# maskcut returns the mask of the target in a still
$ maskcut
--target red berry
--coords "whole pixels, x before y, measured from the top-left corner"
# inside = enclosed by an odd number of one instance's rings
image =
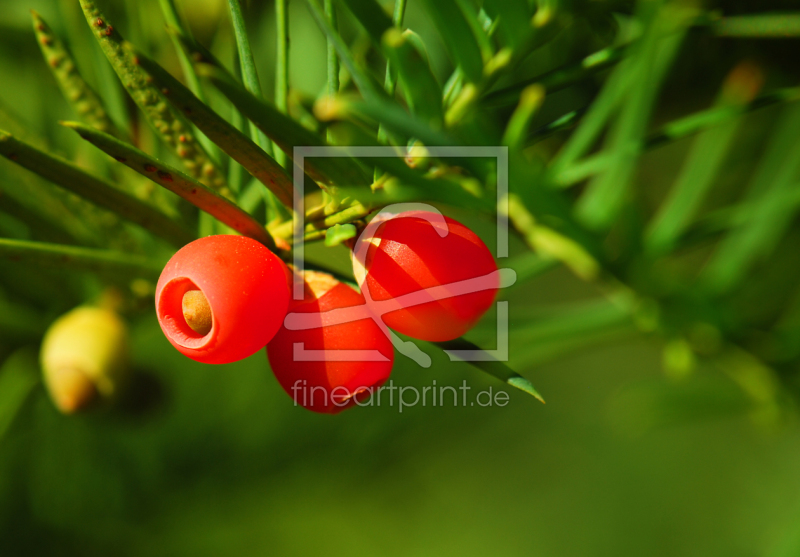
[[[305,293],[303,300],[292,300],[285,324],[267,346],[267,354],[272,370],[283,389],[295,400],[295,404],[320,413],[337,413],[371,394],[388,379],[393,365],[394,354],[391,342],[371,317],[363,296],[350,287],[323,273],[307,271],[303,275]],[[353,308],[343,323],[323,326],[326,320],[322,313],[342,308]],[[341,350],[369,351],[374,356],[370,361],[342,360]],[[290,330],[297,325],[302,325],[302,329]],[[324,355],[312,351],[330,351]]]
[[[379,225],[372,238],[360,238],[355,253],[364,247],[362,242],[369,242],[364,265],[366,276],[360,285],[369,305],[383,320],[387,326],[410,337],[428,341],[444,341],[458,338],[468,331],[492,305],[499,285],[497,266],[490,251],[477,235],[464,225],[448,217],[443,218],[435,213],[420,211],[406,211]],[[473,279],[459,295],[452,294],[453,283]],[[424,290],[439,287],[438,292]]]
[[[204,363],[230,363],[247,357],[264,347],[279,329],[287,310],[290,295],[287,283],[288,270],[281,260],[261,243],[247,237],[231,235],[218,235],[198,239],[180,249],[169,261],[162,272],[156,288],[156,309],[159,322],[164,333],[175,348],[188,357]]]

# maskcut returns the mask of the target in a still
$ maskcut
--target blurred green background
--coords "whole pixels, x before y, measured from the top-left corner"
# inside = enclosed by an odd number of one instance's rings
[[[133,367],[149,379],[139,386],[135,411],[102,411],[75,417],[60,416],[39,384],[18,408],[13,405],[14,381],[36,356],[35,329],[76,305],[97,288],[90,277],[50,272],[4,262],[0,268],[0,439],[0,555],[288,555],[314,555],[737,556],[800,556],[800,428],[788,401],[780,421],[765,419],[738,387],[718,373],[707,371],[679,381],[664,376],[662,364],[663,341],[622,324],[575,339],[563,339],[557,330],[511,331],[510,365],[531,380],[548,402],[545,406],[462,363],[450,363],[440,351],[421,344],[435,361],[427,371],[398,355],[393,376],[395,385],[461,385],[465,379],[474,393],[488,388],[509,390],[510,401],[505,407],[366,407],[324,417],[294,406],[273,378],[263,352],[236,364],[211,367],[182,358],[165,340],[151,311],[131,315]],[[28,9],[35,8],[80,54],[83,74],[103,92],[118,117],[131,110],[85,26],[76,0],[0,0],[0,128],[19,127],[70,158],[92,157],[90,149],[54,122],[73,118],[35,44]],[[778,42],[716,40],[699,34],[688,38],[666,84],[656,116],[657,123],[709,105],[726,73],[743,58],[757,61],[772,86],[798,82],[797,40]],[[602,294],[561,267],[506,291],[512,324],[573,304],[577,311]],[[317,96],[325,85],[325,41],[302,2],[291,2],[291,88],[309,98]],[[165,34],[157,1],[104,2],[124,34],[178,75],[178,61]],[[185,0],[183,4],[197,38],[229,63],[234,48],[225,1]],[[525,63],[529,75],[587,54],[608,43],[601,30],[586,27],[566,34]],[[246,9],[264,91],[271,92],[275,34],[272,2],[253,2]],[[639,177],[657,197],[674,177],[691,141],[683,140],[645,156]],[[731,159],[752,166],[780,111],[770,108],[746,117],[749,140]],[[437,35],[413,0],[405,22],[425,39],[436,75],[443,81],[452,70]],[[603,77],[549,98],[540,117],[543,123],[590,101]],[[714,3],[728,13],[797,8],[797,2],[739,2]],[[347,271],[347,252],[314,246],[308,257]],[[492,246],[494,223],[457,211],[449,213],[473,227]],[[492,314],[470,336],[491,348]],[[24,225],[4,214],[0,225],[24,237]],[[727,181],[741,184],[747,172],[732,164]],[[560,145],[557,136],[537,146],[543,157]],[[355,41],[358,27],[343,16],[343,34]],[[525,248],[516,240],[513,254]]]

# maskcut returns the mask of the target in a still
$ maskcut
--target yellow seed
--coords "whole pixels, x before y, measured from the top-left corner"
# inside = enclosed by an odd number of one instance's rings
[[[185,293],[182,300],[182,307],[184,318],[186,322],[192,330],[201,335],[205,335],[209,333],[212,327],[212,311],[207,299],[201,291],[197,290],[190,290]]]

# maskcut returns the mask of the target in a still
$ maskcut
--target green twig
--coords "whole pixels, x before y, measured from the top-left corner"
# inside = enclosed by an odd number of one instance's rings
[[[184,112],[193,123],[222,150],[240,164],[271,191],[281,203],[291,208],[293,204],[293,193],[294,189],[292,179],[282,166],[246,136],[220,116],[194,95],[184,86],[159,65],[137,52],[136,57],[143,70],[150,76],[165,96],[175,107]]]
[[[45,59],[65,97],[80,117],[89,124],[102,131],[121,137],[125,137],[116,127],[108,115],[99,97],[78,72],[75,62],[63,44],[37,12],[32,10],[33,23],[37,39]]]
[[[369,215],[372,209],[359,203],[357,203],[349,207],[338,212],[328,215],[323,218],[306,223],[304,229],[304,233],[313,233],[325,230],[336,225],[347,224],[357,220],[362,219]],[[286,222],[275,227],[270,230],[273,235],[286,240],[291,241],[294,230],[294,226],[292,222]]]
[[[192,132],[190,123],[178,112],[171,107],[159,90],[148,83],[146,77],[123,46],[123,39],[119,32],[91,0],[80,0],[87,21],[101,47],[126,89],[145,115],[157,133],[181,159],[186,169],[195,177],[217,190],[224,191],[227,187],[225,179]]]

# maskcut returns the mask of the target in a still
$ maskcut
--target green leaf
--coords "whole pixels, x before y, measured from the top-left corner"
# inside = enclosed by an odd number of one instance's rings
[[[478,45],[484,65],[484,74],[491,72],[492,59],[495,52],[495,47],[489,34],[493,31],[493,27],[486,27],[481,17],[482,14],[485,15],[482,9],[479,9],[477,4],[471,0],[453,0],[463,16],[472,33]]]
[[[363,189],[349,188],[340,190],[340,195],[358,198],[366,207],[403,201],[421,200],[438,201],[454,206],[459,206],[484,211],[492,211],[496,205],[494,201],[468,191],[457,182],[446,178],[426,176],[424,172],[408,166],[402,157],[392,156],[388,157],[364,157],[360,159],[366,165],[375,165],[397,179],[389,181],[374,194],[366,195]],[[351,124],[340,122],[329,128],[337,139],[337,143],[345,149],[349,146],[377,146],[376,140]]]
[[[396,90],[397,78],[397,74],[393,69],[391,63],[387,61],[385,72],[384,88],[389,98],[394,99]],[[394,9],[392,17],[392,23],[395,28],[402,28],[407,0],[396,0],[394,4]],[[387,134],[382,125],[379,125],[377,134],[378,142],[383,144],[387,142]],[[375,181],[380,177],[377,167],[374,174]]]
[[[527,0],[495,0],[491,2],[485,2],[483,7],[497,26],[497,31],[502,38],[505,45],[513,49],[518,47],[524,43],[530,31],[531,12]]]
[[[160,162],[132,146],[120,141],[113,137],[78,123],[65,122],[64,125],[74,130],[83,138],[137,172],[188,201],[239,233],[252,238],[275,250],[275,244],[265,228],[258,223],[254,218],[233,203],[210,188],[175,169]]]
[[[642,39],[637,45],[630,64],[622,67],[626,72],[630,72],[628,79],[630,84],[619,116],[609,132],[607,143],[612,153],[612,159],[608,169],[594,178],[579,201],[576,211],[582,221],[590,228],[605,229],[613,223],[623,206],[630,188],[639,154],[639,145],[644,136],[660,85],[686,33],[679,31],[663,38],[665,25],[670,23],[663,10],[653,9],[649,16],[649,24]]]
[[[749,209],[749,219],[745,224],[733,230],[726,236],[706,267],[702,277],[703,283],[715,292],[722,293],[730,290],[742,282],[747,273],[756,263],[769,255],[785,232],[799,208],[797,203],[786,203],[787,195],[792,194],[800,181],[800,107],[796,104],[787,110],[760,163],[752,180],[745,202]]]
[[[628,83],[631,76],[628,67],[631,61],[624,61],[614,69],[601,90],[581,119],[577,128],[570,136],[551,164],[552,172],[557,175],[573,164],[590,150],[618,106],[628,88]]]
[[[29,347],[18,350],[8,357],[0,368],[0,441],[2,439],[12,424],[15,417],[39,382],[39,371],[38,360],[35,350]]]
[[[358,64],[344,41],[336,30],[331,24],[326,15],[315,0],[305,0],[313,18],[335,48],[340,58],[362,95],[366,98],[385,97],[385,93],[375,80],[365,71],[361,64]]]
[[[323,146],[327,143],[321,138],[278,110],[274,105],[254,97],[223,72],[209,65],[202,65],[197,68],[200,75],[206,77],[248,118],[283,150],[289,158],[293,158],[295,146]],[[305,170],[313,179],[327,184],[350,185],[365,184],[369,182],[369,178],[360,166],[351,159],[345,158],[313,157],[305,160]]]
[[[664,253],[672,250],[677,240],[689,225],[725,161],[725,157],[742,120],[738,119],[704,131],[697,137],[678,177],[667,198],[650,224],[646,233],[645,248],[652,253]],[[761,74],[752,70],[748,73],[747,67],[741,65],[731,73],[716,104],[720,106],[742,106],[751,101],[761,81]]]
[[[519,103],[511,117],[504,133],[502,143],[513,149],[518,150],[522,149],[527,138],[529,129],[532,121],[545,99],[545,92],[544,88],[538,85],[531,85],[521,93]]]
[[[408,142],[412,138],[417,139],[427,146],[450,146],[464,144],[460,140],[443,131],[432,128],[415,116],[410,114],[398,104],[379,99],[359,99],[341,95],[336,98],[318,102],[315,108],[318,118],[324,121],[328,120],[345,118],[359,120],[365,120],[371,123],[379,123],[404,142]]]
[[[528,315],[522,320],[512,319],[510,323],[510,345],[517,348],[510,354],[512,360],[519,366],[535,365],[564,354],[572,353],[610,339],[629,334],[635,330],[632,316],[635,307],[633,301],[623,296],[614,300],[594,300],[555,307],[532,319]]]
[[[453,0],[422,0],[423,5],[433,24],[441,36],[443,42],[454,65],[460,67],[468,81],[479,84],[483,77],[483,59],[480,47],[471,27],[464,14]]]
[[[187,82],[189,88],[199,100],[205,103],[206,99],[188,52],[182,45],[176,34],[170,33],[170,38],[177,53],[182,72]],[[174,0],[159,0],[162,12],[169,27],[176,29],[182,34],[186,34],[186,26],[179,14]],[[206,136],[200,135],[198,139],[206,150],[215,161],[221,156],[216,144]],[[237,191],[235,186],[231,184],[232,188]]]
[[[7,215],[10,215],[26,224],[30,230],[32,239],[51,241],[65,241],[70,243],[68,236],[57,222],[52,222],[47,219],[42,217],[40,212],[30,209],[25,205],[14,198],[7,195],[0,184],[0,210]],[[26,197],[30,194],[26,190],[23,195]]]
[[[384,33],[394,25],[391,18],[375,0],[342,0],[347,7],[366,31],[375,45],[379,47],[381,46]]]
[[[183,32],[179,29],[172,27],[168,27],[167,32],[176,38],[189,55],[194,65],[201,64],[210,65],[227,74],[230,79],[233,79],[223,63],[218,59],[207,49],[197,41],[190,35]]]
[[[99,97],[86,82],[80,74],[73,59],[60,40],[37,12],[32,10],[33,25],[43,56],[55,78],[64,96],[76,112],[84,121],[100,130],[121,137],[125,136],[116,127],[108,115]]]
[[[327,74],[326,95],[330,97],[337,95],[340,90],[340,70],[339,57],[336,51],[336,44],[334,36],[338,31],[338,18],[336,9],[333,0],[323,0],[323,6],[326,22],[333,33],[329,33],[326,43],[327,47]]]
[[[136,56],[142,69],[153,79],[153,83],[162,90],[163,94],[174,106],[180,110],[210,139],[269,189],[287,207],[292,207],[294,187],[292,180],[282,166],[251,140],[215,112],[159,65],[145,56],[137,53]]]
[[[442,94],[441,89],[429,66],[427,61],[417,49],[408,41],[408,35],[392,27],[383,36],[382,42],[384,53],[397,72],[410,109],[428,127],[435,129],[441,129],[443,125],[444,114],[442,104]]]
[[[239,0],[227,0],[234,30],[235,39],[238,51],[243,81],[246,88],[255,98],[262,99],[263,95],[255,64],[255,60],[252,51],[244,18]],[[272,152],[272,147],[266,137],[251,123],[251,137],[257,144],[268,152]]]
[[[596,257],[583,245],[575,239],[562,231],[557,231],[538,222],[517,194],[513,193],[508,195],[507,202],[507,217],[531,249],[535,250],[541,257],[561,261],[580,277],[585,280],[593,280],[599,276],[601,269]]]
[[[227,189],[226,181],[195,136],[188,121],[167,102],[159,90],[148,83],[147,77],[135,63],[134,59],[123,47],[123,38],[91,0],[81,0],[81,6],[88,23],[105,54],[128,92],[145,115],[148,121],[157,133],[181,159],[185,167],[195,178],[224,193]]]
[[[53,185],[27,172],[21,168],[8,164],[15,170],[19,170],[19,176],[13,174],[8,178],[0,179],[0,195],[16,203],[43,221],[63,232],[70,238],[79,243],[98,246],[104,245],[99,230],[92,226],[90,219],[83,219],[79,217],[87,207],[95,208],[80,198]],[[0,161],[5,167],[6,161]]]
[[[153,279],[157,280],[165,263],[119,251],[98,249],[57,244],[0,238],[0,259],[18,263],[24,263],[57,267],[61,269],[101,273],[112,273]]]
[[[541,255],[531,252],[524,253],[504,260],[499,260],[499,267],[514,269],[517,278],[512,288],[517,287],[538,277],[550,270],[558,266],[559,262],[557,259],[550,257],[542,257]]]
[[[800,100],[800,87],[776,89],[775,90],[760,96],[751,102],[744,105],[725,106],[713,108],[695,113],[667,124],[659,131],[648,136],[645,142],[645,148],[655,148],[667,142],[676,140],[713,126],[719,125],[736,118],[743,114],[778,103],[795,101]]]
[[[800,88],[784,88],[767,93],[744,105],[729,105],[716,107],[698,112],[666,124],[660,129],[648,135],[644,140],[642,149],[646,150],[653,149],[696,133],[722,125],[737,119],[742,115],[775,104],[800,100]],[[555,186],[563,187],[573,185],[608,168],[612,158],[610,153],[603,151],[571,164],[552,177]],[[561,127],[557,120],[548,126],[554,128]],[[568,120],[579,117],[574,113],[569,113]]]
[[[725,17],[711,22],[711,30],[716,36],[731,37],[764,38],[795,38],[800,37],[800,13],[796,12],[788,13],[770,13],[740,16]]]
[[[530,146],[549,137],[554,134],[574,126],[585,112],[582,108],[577,110],[571,111],[556,119],[532,131],[529,135],[526,141],[526,145]]]
[[[50,155],[31,146],[0,130],[0,154],[55,184],[73,192],[99,206],[114,212],[121,217],[142,227],[176,245],[182,245],[194,239],[190,232],[175,220],[176,215],[168,215],[106,182],[90,174],[66,160]],[[103,134],[94,128],[76,124],[99,134]]]
[[[275,80],[275,102],[277,109],[284,113],[288,113],[289,77],[289,33],[288,0],[276,0],[275,4],[276,8],[275,14],[277,26],[277,34]],[[287,158],[285,152],[278,150],[274,153],[278,163],[282,166],[286,166]]]
[[[357,230],[355,226],[351,224],[337,224],[326,230],[324,245],[331,247],[338,245],[347,240],[353,238],[357,235]]]
[[[628,45],[605,48],[586,57],[574,64],[564,66],[543,74],[525,80],[512,86],[494,91],[484,96],[482,104],[487,107],[500,107],[512,105],[518,101],[521,92],[529,85],[538,84],[545,88],[549,94],[585,80],[593,78],[596,74],[615,65],[623,59],[628,49]]]
[[[543,403],[546,403],[542,397],[534,387],[530,381],[513,370],[505,363],[495,359],[478,361],[468,361],[469,364],[481,370],[511,386],[527,393]],[[481,350],[478,346],[462,337],[451,341],[432,343],[446,351],[451,350]],[[452,355],[449,356],[453,359]]]

